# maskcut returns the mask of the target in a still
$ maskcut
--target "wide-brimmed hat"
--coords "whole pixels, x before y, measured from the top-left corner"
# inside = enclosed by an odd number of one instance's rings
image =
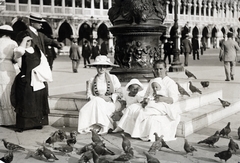
[[[9,25],[1,25],[0,28],[0,34],[3,34],[10,35],[14,34],[13,28]]]
[[[29,17],[28,16],[29,19],[37,22],[42,22],[40,23],[45,22],[47,21],[41,17],[43,16],[39,15],[41,14],[35,13],[31,13]]]
[[[129,91],[129,86],[133,85],[134,84],[140,85],[138,86],[140,87],[139,91],[142,91],[144,88],[141,82],[137,79],[131,79],[129,83],[127,83],[126,88],[127,91]]]
[[[88,66],[92,66],[97,67],[95,66],[103,65],[113,67],[119,67],[119,66],[112,63],[109,58],[106,58],[108,57],[104,55],[100,55],[95,58],[95,62],[94,62],[90,64],[88,64]]]

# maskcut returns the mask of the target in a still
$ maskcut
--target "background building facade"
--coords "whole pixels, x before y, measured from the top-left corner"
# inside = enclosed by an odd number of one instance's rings
[[[107,28],[112,26],[112,25],[108,18],[108,9],[115,5],[115,0],[0,0],[0,24],[5,24],[10,23],[17,32],[25,29],[28,24],[27,16],[32,12],[40,13],[48,21],[43,24],[43,31],[44,33],[58,38],[58,41],[63,42],[65,46],[69,46],[72,37],[78,37],[79,43],[80,45],[84,39],[91,41],[96,38],[100,44],[105,39],[109,39],[109,48],[113,47],[114,43],[114,38]],[[239,25],[240,9],[240,0],[178,0],[179,42],[181,38],[181,31],[184,25],[189,21],[190,36],[198,38],[199,42],[202,41],[210,48],[218,48],[220,40],[224,38],[225,34],[229,31],[233,32],[236,37],[240,31]],[[166,0],[166,7],[167,15],[164,22],[164,24],[168,27],[162,38],[173,37],[172,30],[174,23],[174,6],[175,8],[174,0]]]

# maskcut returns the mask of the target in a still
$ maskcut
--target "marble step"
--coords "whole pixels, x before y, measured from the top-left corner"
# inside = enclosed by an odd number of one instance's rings
[[[198,108],[181,114],[181,120],[178,126],[177,131],[177,136],[181,137],[185,137],[207,126],[211,125],[211,124],[220,120],[236,113],[240,111],[240,101],[236,101],[236,100],[233,101],[229,99],[228,101],[232,104],[228,107],[223,108],[220,102],[218,101],[212,103]]]
[[[222,90],[220,90],[208,88],[209,89],[202,89],[202,94],[194,93],[189,93],[191,97],[185,96],[181,96],[179,100],[179,101],[174,104],[174,108],[178,109],[181,113],[206,105],[213,102],[217,100],[218,97],[222,98]],[[51,110],[56,110],[75,111],[79,111],[88,101],[86,97],[86,92],[79,92],[75,93],[63,95],[61,95],[50,97],[49,98],[49,105]]]

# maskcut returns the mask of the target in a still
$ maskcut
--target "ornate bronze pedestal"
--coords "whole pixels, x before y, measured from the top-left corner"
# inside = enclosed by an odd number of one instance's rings
[[[160,37],[167,28],[162,24],[165,17],[165,4],[161,1],[144,0],[125,0],[121,1],[115,1],[116,3],[113,7],[109,9],[109,13],[108,13],[110,21],[113,23],[113,27],[109,28],[109,29],[116,39],[115,46],[115,52],[114,59],[115,63],[119,65],[119,68],[113,68],[110,73],[114,74],[122,81],[128,81],[133,78],[137,78],[140,80],[145,80],[144,76],[152,76],[152,65],[154,61],[161,58],[160,53]]]

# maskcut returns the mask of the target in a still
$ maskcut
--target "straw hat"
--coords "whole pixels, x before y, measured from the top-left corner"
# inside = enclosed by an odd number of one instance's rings
[[[41,17],[43,16],[39,15],[41,14],[35,13],[31,13],[29,17],[28,16],[29,19],[37,22],[42,22],[40,23],[45,22],[47,21]]]
[[[14,34],[13,28],[9,25],[1,25],[0,28],[0,34],[5,34],[10,35]]]
[[[129,86],[135,84],[139,85],[140,88],[139,91],[142,91],[144,88],[141,82],[137,79],[131,79],[129,83],[127,83],[126,88],[129,92]]]
[[[104,65],[114,67],[119,67],[119,66],[112,63],[109,58],[106,58],[108,57],[104,55],[100,55],[95,58],[95,62],[94,62],[90,64],[87,65],[90,66],[95,66],[95,67],[99,65]]]

